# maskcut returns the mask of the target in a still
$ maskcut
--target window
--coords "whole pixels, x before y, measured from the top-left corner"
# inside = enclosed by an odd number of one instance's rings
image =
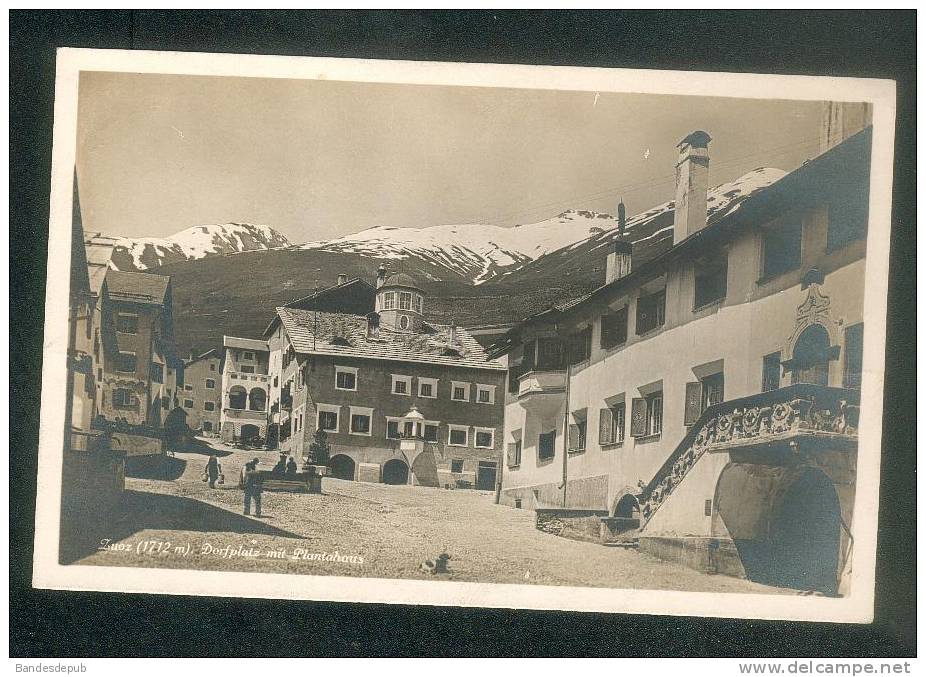
[[[117,372],[128,373],[135,373],[136,369],[136,356],[134,352],[119,352],[116,358],[116,363],[115,368]]]
[[[474,438],[474,447],[482,449],[494,449],[494,437],[495,433],[494,429],[488,428],[476,428]]]
[[[477,384],[477,391],[476,402],[482,404],[494,404],[495,400],[495,385],[489,385]]]
[[[138,315],[129,313],[118,313],[116,317],[116,330],[118,333],[131,334],[137,334],[138,328]]]
[[[318,404],[317,425],[316,427],[327,432],[339,432],[339,415],[340,407],[337,405]]]
[[[434,423],[424,423],[424,440],[430,442],[437,442],[438,440],[439,428],[438,424]]]
[[[663,393],[659,391],[648,394],[641,398],[634,398],[632,405],[631,435],[636,438],[642,438],[660,435],[662,431],[663,417]]]
[[[215,387],[216,383],[214,379],[205,379],[205,388],[208,389],[215,389]]]
[[[350,407],[350,434],[371,436],[371,423],[373,410],[368,408],[356,407]]]
[[[243,354],[243,359],[253,361],[255,358],[254,352],[246,351]]]
[[[128,408],[137,406],[138,401],[134,393],[128,389],[120,388],[113,391],[113,406],[119,408]]]
[[[428,398],[437,398],[437,393],[438,379],[424,378],[419,377],[418,382],[419,383],[418,392],[419,397]]]
[[[397,375],[393,374],[392,377],[392,387],[391,392],[394,394],[408,396],[411,394],[412,377],[410,376]]]
[[[507,459],[509,467],[516,467],[520,465],[522,452],[522,440],[519,438],[514,441],[509,443],[507,446]]]
[[[454,381],[452,384],[452,392],[451,399],[455,401],[460,401],[469,402],[470,396],[470,384],[468,383]]]
[[[245,374],[254,374],[255,372],[255,367],[252,365],[243,365],[240,367],[240,371]]]
[[[451,459],[451,466],[450,471],[453,473],[462,473],[464,469],[464,459]]]
[[[212,423],[209,421],[204,421],[202,425],[204,433],[205,432],[211,432],[213,428]]]
[[[210,412],[215,411],[215,402],[211,401],[205,401],[204,404],[204,410]]]
[[[185,384],[184,386],[184,390],[188,392],[192,392],[193,390],[193,388],[192,384]]]
[[[423,297],[420,295],[415,295],[415,309],[419,314],[423,314]]]
[[[464,426],[452,425],[449,426],[448,445],[451,446],[464,447],[468,446],[468,427]]]
[[[553,338],[542,338],[537,340],[536,347],[536,369],[541,371],[546,370],[562,370],[565,366],[565,356],[564,345],[561,340]],[[525,345],[525,364],[529,354],[533,357],[533,343]]]
[[[848,388],[860,389],[862,380],[863,334],[863,324],[859,323],[845,328],[845,347],[843,387]]]
[[[387,428],[386,437],[389,439],[400,439],[399,423],[399,419],[387,419]]]
[[[831,251],[844,246],[853,241],[864,238],[867,234],[869,199],[866,179],[865,186],[862,190],[851,190],[843,191],[840,200],[829,205],[827,239],[827,250]]]
[[[762,279],[769,279],[798,268],[801,263],[802,222],[798,221],[774,227],[764,231],[762,238],[762,258],[763,264]]]
[[[725,257],[723,260],[708,263],[695,273],[694,284],[694,309],[698,309],[726,298],[727,288],[727,262]]]
[[[388,310],[395,309],[395,292],[385,292],[383,295],[383,309]]]
[[[215,364],[211,364],[209,365],[210,371],[216,371],[216,366]]]
[[[398,306],[400,310],[411,310],[412,294],[409,292],[399,292],[399,306]]]
[[[589,327],[569,336],[567,343],[568,363],[572,365],[578,364],[589,359],[591,348],[591,335],[592,331],[591,327]]]
[[[641,335],[653,330],[663,325],[665,321],[665,288],[660,291],[646,295],[642,295],[638,298],[636,312],[636,334]]]
[[[411,421],[403,421],[402,428],[402,436],[405,438],[414,438],[414,423]]]
[[[628,318],[628,312],[627,305],[618,310],[601,316],[601,327],[600,346],[604,349],[609,349],[623,344],[627,341]]]
[[[194,403],[192,399],[184,399],[183,404],[184,408],[188,409],[192,409],[194,405]]]
[[[541,461],[551,460],[555,455],[555,445],[556,431],[554,430],[549,432],[540,434],[538,440],[538,459]]]
[[[620,444],[624,442],[625,420],[625,403],[622,402],[600,409],[599,420],[599,445],[604,446]]]
[[[336,373],[335,388],[338,390],[353,391],[357,391],[357,378],[358,368],[337,366],[335,368]]]
[[[163,365],[156,363],[151,363],[151,380],[155,383],[163,384]]]
[[[399,328],[403,330],[408,329],[410,322],[408,316],[402,314],[399,318]]]
[[[569,426],[568,431],[568,448],[570,452],[583,451],[586,449],[587,435],[587,417],[584,410],[572,414],[572,421]]]
[[[766,392],[776,390],[780,387],[781,369],[781,351],[763,356],[762,373],[762,392]]]
[[[721,403],[724,398],[724,375],[722,371],[705,377],[701,381],[702,388],[701,399],[701,408],[702,412],[711,406]]]

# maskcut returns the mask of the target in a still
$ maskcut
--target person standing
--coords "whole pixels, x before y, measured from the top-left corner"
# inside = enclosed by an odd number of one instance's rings
[[[208,478],[208,484],[210,489],[215,489],[215,484],[219,476],[219,465],[215,455],[211,454],[207,462],[205,470]]]
[[[244,506],[244,515],[249,515],[252,499],[255,506],[255,517],[261,517],[261,495],[262,489],[260,481],[259,473],[256,468],[258,460],[254,459],[245,466]]]

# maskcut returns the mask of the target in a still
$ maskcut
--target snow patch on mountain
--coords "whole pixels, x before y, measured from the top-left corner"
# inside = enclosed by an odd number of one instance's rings
[[[167,237],[120,238],[117,242],[111,265],[117,269],[142,271],[177,262],[201,259],[209,256],[270,249],[291,246],[287,238],[267,225],[228,223],[227,224],[194,226]]]

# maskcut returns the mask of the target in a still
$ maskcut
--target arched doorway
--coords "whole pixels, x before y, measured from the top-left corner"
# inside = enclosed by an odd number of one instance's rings
[[[234,409],[242,410],[246,409],[247,397],[247,392],[243,386],[236,385],[230,388],[228,398],[229,396],[229,408]]]
[[[384,463],[382,473],[383,483],[394,485],[403,485],[408,483],[408,474],[409,470],[407,464],[400,460],[396,459],[392,459]]]
[[[841,527],[840,504],[833,482],[819,469],[806,469],[779,497],[772,516],[769,538],[770,551],[776,559],[778,584],[784,587],[818,591],[828,595],[835,595],[837,591]]]
[[[631,494],[626,494],[617,501],[614,512],[614,517],[628,519],[639,519],[639,503],[636,497]]]
[[[346,480],[354,480],[355,476],[355,462],[349,456],[342,454],[338,454],[330,459],[329,466],[330,476],[334,478]]]
[[[808,326],[799,336],[794,346],[792,359],[793,383],[809,383],[824,386],[828,385],[828,376],[830,356],[830,339],[827,330],[821,324],[815,323]]]
[[[266,392],[260,388],[253,388],[249,394],[249,409],[252,411],[265,411],[267,397]]]
[[[832,480],[819,468],[808,466],[792,467],[730,462],[719,476],[714,502],[716,513],[735,544],[746,577],[753,581],[773,586],[817,591],[830,595],[837,593],[841,536],[841,517],[839,500]]]
[[[260,431],[259,426],[251,424],[246,424],[241,426],[240,433],[240,437],[241,441],[248,441],[253,439],[259,437]]]

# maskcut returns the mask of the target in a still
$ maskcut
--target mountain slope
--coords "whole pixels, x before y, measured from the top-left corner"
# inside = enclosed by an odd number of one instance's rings
[[[271,249],[291,245],[284,235],[265,225],[227,223],[229,224],[196,226],[163,238],[120,238],[116,244],[111,263],[117,270],[142,271],[182,261],[197,260],[208,256]]]
[[[601,231],[613,224],[613,216],[587,211],[568,210],[557,216],[537,223],[506,228],[482,224],[445,225],[422,228],[406,228],[378,226],[332,240],[306,243],[298,248],[359,255],[380,260],[402,261],[404,269],[417,262],[427,262],[448,268],[478,285],[508,270],[515,269],[552,251]]]

